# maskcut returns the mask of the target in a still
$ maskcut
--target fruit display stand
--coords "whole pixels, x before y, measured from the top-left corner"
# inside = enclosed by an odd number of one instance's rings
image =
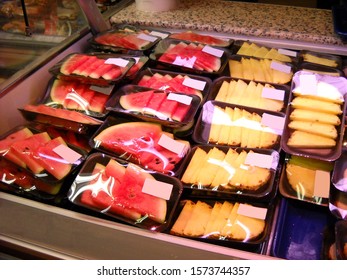
[[[252,252],[225,246],[193,240],[162,233],[147,231],[97,215],[89,215],[88,212],[79,211],[37,201],[0,191],[0,209],[3,214],[0,220],[0,247],[28,258],[51,259],[206,259],[278,259],[271,254],[271,246],[275,238],[274,233],[279,213],[279,207],[276,206],[273,216],[268,238],[260,252]],[[24,124],[25,121],[17,110],[27,104],[32,103],[44,92],[45,88],[51,77],[49,69],[68,54],[76,52],[85,52],[89,46],[89,40],[92,36],[92,32],[84,32],[67,45],[57,54],[50,56],[46,63],[42,64],[3,94],[0,100],[0,118],[7,121],[1,123],[1,134],[19,124]],[[299,50],[311,46],[308,42],[300,45],[286,41],[257,38],[257,42],[266,43],[275,47]],[[312,46],[318,51],[347,56],[347,50],[342,48]],[[174,29],[164,28],[162,30],[174,31]],[[241,36],[231,36],[240,40]],[[206,34],[215,34],[212,32],[202,32]]]

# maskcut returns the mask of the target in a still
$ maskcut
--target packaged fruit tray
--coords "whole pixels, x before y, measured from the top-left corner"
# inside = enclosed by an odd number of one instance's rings
[[[230,77],[223,76],[214,80],[207,100],[214,100],[231,104],[255,108],[265,110],[285,113],[287,107],[290,94],[290,87],[287,85],[282,85],[251,81],[249,80],[237,79]]]
[[[64,108],[55,107],[43,104],[39,104],[35,105],[27,104],[22,108],[18,108],[22,115],[27,121],[37,123],[44,124],[48,124],[55,127],[59,128],[63,128],[80,134],[89,134],[95,132],[103,122],[103,121],[73,110],[64,109]]]
[[[186,191],[192,196],[199,197],[232,198],[237,198],[244,201],[269,201],[274,198],[277,192],[277,181],[275,181],[279,164],[280,156],[277,151],[271,150],[248,149],[206,145],[195,145],[185,160],[180,179]]]
[[[120,82],[136,62],[133,58],[127,57],[120,57],[115,54],[97,53],[71,53],[64,58],[49,69],[50,73],[58,78],[70,81],[80,81],[78,82],[102,86],[108,86]]]
[[[283,85],[290,84],[291,80],[296,68],[294,64],[286,62],[282,62],[269,59],[248,57],[237,55],[229,55],[228,62],[229,77],[235,78],[255,81]]]
[[[199,96],[201,100],[201,104],[203,104],[207,98],[209,94],[212,85],[212,81],[210,78],[198,75],[182,73],[183,72],[176,72],[150,68],[148,68],[141,71],[138,76],[134,79],[132,83],[141,86],[148,87],[156,89],[164,90],[168,92],[175,92],[195,95]]]
[[[186,198],[181,200],[177,208],[169,230],[170,234],[183,237],[206,242],[250,251],[259,249],[258,247],[268,239],[272,221],[274,209],[273,205],[268,205],[256,203],[239,202],[238,200],[232,200],[196,199]]]
[[[281,140],[281,147],[286,153],[291,154],[324,160],[333,161],[339,158],[341,154],[345,120],[346,104],[345,100],[347,91],[347,82],[346,78],[319,74],[303,71],[299,71],[294,74],[291,90],[291,95],[286,114],[287,115],[283,134]]]
[[[328,207],[330,191],[332,185],[332,176],[334,168],[334,163],[331,162],[286,154],[285,161],[283,168],[279,188],[280,193],[283,197]]]
[[[190,150],[190,143],[186,140],[182,140],[177,138],[170,132],[164,129],[164,127],[158,123],[141,121],[135,118],[126,118],[109,116],[104,123],[95,133],[90,139],[90,146],[102,152],[107,153],[122,159],[139,165],[147,169],[173,176],[178,176],[184,159]]]
[[[323,65],[320,65],[312,63],[307,62],[303,62],[299,64],[297,68],[297,71],[304,71],[311,72],[319,74],[335,76],[345,76],[345,75],[342,70],[342,69],[335,68]]]
[[[295,64],[298,62],[298,52],[293,50],[276,48],[266,46],[262,44],[256,43],[249,41],[239,40],[235,40],[232,46],[232,53],[238,55],[248,57],[253,57],[263,59],[267,59],[290,63]]]
[[[69,200],[75,204],[109,216],[135,226],[153,231],[164,231],[169,224],[182,192],[182,187],[179,180],[171,176],[145,170],[137,165],[100,153],[94,153],[89,156],[79,172],[71,186],[68,195]]]
[[[183,31],[181,32],[173,33],[168,36],[169,38],[187,41],[195,43],[198,43],[213,46],[227,48],[231,46],[235,40],[231,39],[219,38],[215,36],[207,35],[198,33],[194,31]]]
[[[86,152],[65,142],[62,137],[58,136],[53,138],[45,131],[39,131],[28,126],[18,126],[1,136],[0,141],[1,151],[1,157],[17,165],[18,169],[30,172],[33,177],[48,183],[55,184],[62,181],[79,166],[80,166],[86,157]]]
[[[285,117],[285,113],[261,110],[254,108],[241,106],[215,101],[207,101],[203,106],[198,119],[192,137],[195,142],[201,144],[223,145],[233,147],[269,149],[280,150],[280,141]]]
[[[320,260],[322,255],[324,238],[322,233],[335,221],[330,214],[328,208],[292,199],[282,198],[280,201],[279,211],[276,223],[271,251],[271,255],[280,258],[290,260]]]
[[[299,64],[304,63],[311,63],[315,65],[324,66],[340,69],[342,68],[342,59],[340,56],[329,54],[317,52],[306,50],[301,50],[299,54]]]
[[[131,115],[145,121],[149,121],[159,123],[164,126],[174,128],[182,127],[194,121],[194,118],[200,105],[201,99],[196,95],[189,95],[180,93],[168,92],[162,90],[158,90],[150,88],[133,85],[125,85],[118,90],[109,100],[106,105],[108,111],[118,112]]]
[[[200,75],[212,75],[214,76],[222,73],[228,62],[228,50],[224,48],[214,47],[202,44],[193,43],[188,41],[184,41],[167,38],[160,41],[156,46],[149,56],[152,61],[164,67],[178,71],[182,71]]]
[[[89,41],[92,47],[104,51],[119,52],[124,53],[128,53],[132,51],[138,51],[145,52],[150,50],[154,46],[161,40],[161,34],[165,35],[163,32],[159,33],[160,32],[155,33],[154,30],[143,29],[138,27],[127,25],[121,26],[116,26],[109,30],[100,33],[92,37]]]

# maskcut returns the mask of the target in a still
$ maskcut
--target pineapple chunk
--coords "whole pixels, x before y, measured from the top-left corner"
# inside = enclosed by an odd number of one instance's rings
[[[232,125],[232,121],[233,109],[229,107],[226,107],[224,110],[225,114],[224,117],[225,121],[223,121],[224,123],[221,128],[219,135],[218,142],[218,144],[224,145],[228,144],[228,141],[230,132]]]
[[[231,128],[230,129],[228,143],[228,145],[235,146],[236,146],[240,145],[241,141],[242,124],[240,124],[242,113],[241,109],[235,107],[233,111],[232,120],[233,120],[233,124]]]
[[[238,80],[237,81],[232,95],[230,95],[230,99],[229,100],[231,104],[240,104],[240,101],[243,97],[247,87],[247,83],[244,81],[240,79]]]
[[[316,111],[338,115],[342,113],[341,106],[337,104],[331,102],[313,99],[308,97],[303,97],[299,96],[297,97],[296,97],[292,100],[291,105],[294,108],[303,109]]]
[[[260,81],[265,81],[266,79],[265,75],[261,67],[261,63],[260,60],[251,58],[250,60],[250,64],[252,69],[253,75],[253,80]]]
[[[287,142],[287,145],[291,147],[298,148],[331,148],[336,146],[336,142],[334,139],[313,134],[301,131],[295,130],[290,136]]]
[[[301,121],[291,121],[288,126],[290,128],[296,130],[303,131],[309,133],[326,137],[334,139],[336,139],[338,135],[337,131],[334,125],[329,124],[325,124],[317,122]]]
[[[337,126],[341,124],[340,118],[336,115],[333,114],[314,111],[302,109],[295,109],[291,112],[290,116],[290,120],[303,121],[308,121],[324,123],[333,125]]]
[[[195,205],[192,213],[184,229],[183,234],[186,236],[195,237],[199,237],[203,236],[212,211],[212,207],[208,204],[204,202],[198,201]]]
[[[184,230],[193,212],[193,211],[195,204],[195,203],[189,200],[187,200],[184,205],[178,217],[175,222],[170,231],[170,233],[178,235],[184,235]]]

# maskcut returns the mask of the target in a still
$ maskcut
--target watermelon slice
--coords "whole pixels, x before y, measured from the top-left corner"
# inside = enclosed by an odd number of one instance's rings
[[[230,43],[227,41],[208,35],[199,34],[191,31],[184,31],[186,32],[175,33],[170,35],[170,38],[180,39],[181,40],[185,40],[193,42],[206,44],[214,46],[218,46],[225,47],[229,46]]]
[[[161,115],[159,109],[159,108],[161,104],[167,97],[167,93],[163,92],[154,92],[151,98],[147,104],[146,107],[143,108],[143,112],[147,114],[156,116],[160,117]]]
[[[129,163],[126,169],[121,185],[113,190],[113,196],[118,205],[126,207],[134,210],[144,216],[147,216],[151,219],[155,221],[160,223],[164,223],[166,218],[167,208],[167,204],[164,199],[147,194],[142,191],[143,186],[146,179],[150,179],[155,180],[153,176],[139,167],[133,164]]]
[[[0,141],[0,155],[2,155],[9,160],[24,168],[26,167],[26,164],[14,153],[12,149],[10,149],[11,145],[17,142],[18,141],[23,140],[33,135],[33,134],[30,129],[29,129],[25,127],[21,129],[12,133],[5,138],[1,140]]]
[[[125,109],[131,111],[142,112],[144,107],[146,107],[148,103],[153,96],[153,90],[148,90],[150,91],[144,91],[122,95],[119,100],[120,105]]]
[[[52,150],[61,145],[67,146],[63,138],[59,136],[51,140],[39,147],[34,152],[34,156],[37,160],[40,165],[49,173],[54,176],[58,180],[60,180],[67,176],[71,172],[72,165]]]
[[[122,69],[118,66],[117,65],[113,65],[113,68],[102,75],[102,79],[103,78],[106,80],[113,80],[121,76],[123,73]]]
[[[175,111],[178,105],[178,102],[173,100],[165,99],[161,104],[158,110],[166,119],[171,119],[172,117],[173,112]]]
[[[152,77],[148,75],[144,75],[138,83],[139,86],[146,87],[150,87],[148,82],[151,78]]]
[[[60,72],[65,75],[69,75],[73,73],[72,72],[86,61],[88,60],[89,56],[82,54],[74,54],[70,56],[62,63],[62,64],[60,68]]]
[[[187,105],[182,103],[178,103],[178,104],[175,110],[172,114],[172,119],[177,121],[182,122],[186,116],[190,108],[190,105]]]
[[[109,96],[105,94],[99,92],[95,92],[95,93],[91,101],[90,100],[89,108],[91,111],[99,113],[103,113],[105,110],[105,105],[107,101],[109,98]]]
[[[96,56],[86,56],[87,58],[84,62],[72,71],[72,74],[81,75],[83,75],[82,72],[95,62],[99,60],[98,59]]]
[[[39,162],[35,155],[35,151],[41,146],[42,146],[46,143],[51,139],[47,132],[43,132],[41,133],[35,134],[23,140],[18,141],[12,144],[11,148],[17,157],[21,159],[33,173],[37,174],[43,172],[44,168]]]
[[[90,75],[91,78],[93,78],[97,79],[101,77],[109,71],[115,66],[111,64],[105,64],[105,63],[93,71]]]

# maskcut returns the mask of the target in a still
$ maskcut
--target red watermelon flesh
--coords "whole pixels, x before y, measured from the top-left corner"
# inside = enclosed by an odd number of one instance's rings
[[[126,76],[129,76],[127,77],[135,75],[143,66],[144,64],[144,62],[139,60],[139,61],[130,68],[126,74]]]
[[[46,131],[41,133],[35,134],[23,140],[18,141],[12,144],[11,148],[17,157],[21,159],[32,172],[36,174],[41,173],[45,168],[39,163],[38,159],[35,155],[35,151],[41,146],[48,142],[51,139]]]
[[[74,92],[77,87],[77,83],[69,81],[59,80],[61,79],[55,79],[52,85],[50,93],[50,96],[53,102],[58,102],[56,103],[64,105],[66,101],[66,97],[69,93]]]
[[[186,43],[181,42],[173,46],[169,47],[159,58],[159,61],[161,61],[172,64],[176,59],[178,55],[179,56],[180,56],[184,54],[184,51],[187,45]]]
[[[142,50],[146,48],[146,47],[150,42],[150,41],[139,38],[139,34],[137,33],[133,33],[135,34],[128,34],[127,36],[123,37],[121,41],[122,41],[124,47],[127,48],[134,50]]]
[[[156,116],[160,116],[161,115],[159,109],[159,108],[161,104],[167,97],[167,93],[163,92],[155,92],[144,109],[144,113]]]
[[[159,108],[158,107],[158,111],[162,114],[168,119],[170,119],[171,118],[173,113],[176,109],[178,105],[178,103],[177,101],[165,99],[161,104]]]
[[[61,145],[68,146],[65,142],[62,137],[57,137],[40,146],[34,153],[34,156],[37,160],[41,166],[43,166],[46,171],[52,175],[57,179],[60,180],[67,176],[71,170],[72,165],[55,152],[53,150],[57,147]]]
[[[149,218],[155,221],[160,223],[164,223],[166,218],[167,207],[167,203],[164,199],[141,192],[146,178],[150,179],[155,180],[154,177],[139,167],[131,163],[127,166],[123,181],[119,188],[115,188],[113,193],[114,199],[118,205],[126,207],[132,209],[137,212],[144,216],[148,216]]]
[[[75,54],[73,55],[72,55],[65,60],[61,66],[60,71],[62,74],[69,75],[78,67],[84,63],[89,57],[83,54]]]
[[[112,64],[106,64],[106,63],[102,65],[93,71],[90,75],[91,78],[97,79],[101,77],[109,71],[114,67]]]
[[[119,77],[123,74],[123,72],[122,68],[116,65],[113,65],[113,68],[107,72],[102,75],[102,79],[103,78],[106,80],[113,80]]]
[[[163,90],[167,90],[168,87],[167,84],[172,78],[170,75],[167,74],[157,79],[151,83],[150,87],[157,89]]]
[[[80,74],[81,75],[87,77],[89,77],[93,72],[94,71],[100,67],[105,64],[105,60],[101,59],[97,59],[92,63],[87,66]]]
[[[227,41],[214,37],[207,35],[198,34],[190,31],[189,31],[186,32],[178,33],[170,35],[170,38],[174,38],[184,40],[211,45],[218,46],[228,46],[229,43]]]
[[[94,112],[100,113],[104,112],[106,103],[109,98],[109,96],[105,94],[97,92],[96,91],[89,105],[89,109]]]
[[[68,92],[64,101],[64,107],[70,109],[80,109],[83,104],[85,103],[83,97],[82,99],[82,95],[85,89],[85,87],[81,85],[77,85],[77,83],[74,88],[71,88],[70,92]]]
[[[88,56],[86,55],[87,58],[83,63],[73,70],[72,74],[81,75],[82,75],[82,72],[86,69],[92,64],[99,59],[95,56]]]
[[[127,110],[141,112],[147,105],[150,100],[153,96],[153,90],[148,90],[150,91],[144,91],[127,94],[120,97],[119,102],[122,107]]]
[[[10,149],[11,145],[17,142],[18,141],[23,140],[33,135],[33,133],[27,128],[25,127],[21,129],[12,133],[5,138],[1,140],[0,141],[0,154],[2,155],[9,160],[17,164],[17,165],[25,168],[26,166],[25,162],[24,162],[14,153],[12,149]]]
[[[82,98],[82,102],[83,101],[80,105],[81,109],[84,111],[85,111],[89,110],[91,101],[92,101],[95,95],[95,91],[94,91],[88,88],[90,87],[83,86],[81,89],[81,93],[80,94]],[[83,87],[84,91],[82,91],[82,89]]]
[[[151,87],[148,85],[148,82],[151,78],[152,77],[148,75],[144,75],[140,80],[138,83],[139,86],[147,87]]]
[[[213,72],[213,71],[217,71],[220,69],[221,65],[221,60],[220,58],[206,52],[202,51],[203,47],[204,47],[203,45],[199,45],[199,47],[201,50],[197,55],[198,59],[197,59],[199,63],[205,67],[206,71]]]
[[[187,105],[179,102],[178,105],[172,115],[172,119],[177,121],[182,122],[187,114],[190,108],[190,105]]]

